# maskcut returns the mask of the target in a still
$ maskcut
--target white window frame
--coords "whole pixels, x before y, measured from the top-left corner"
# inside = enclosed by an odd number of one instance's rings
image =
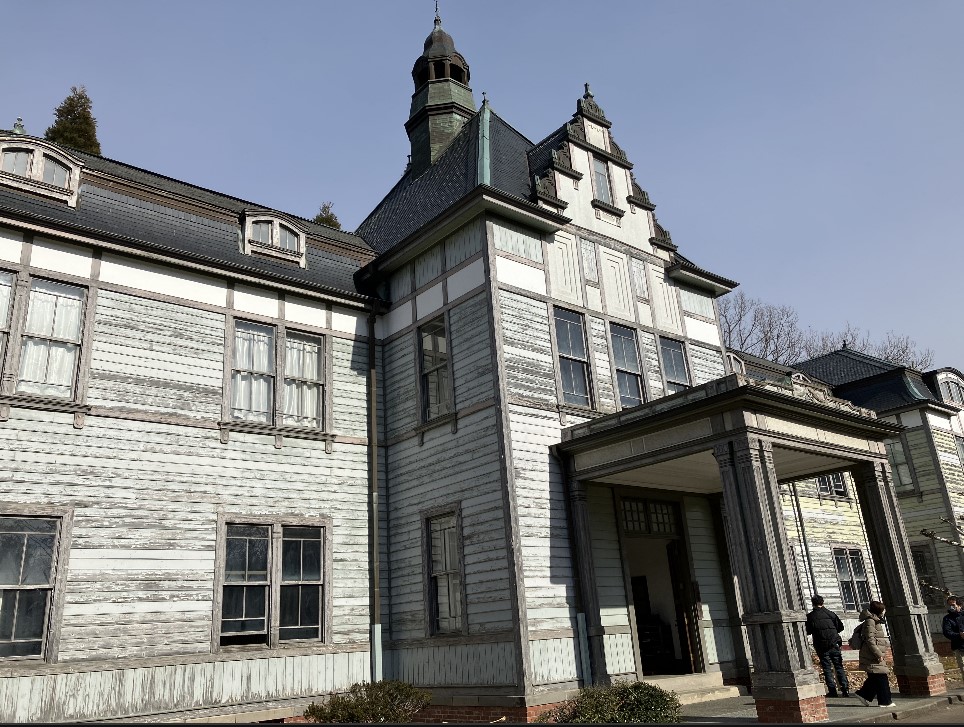
[[[886,449],[894,483],[895,491],[899,493],[916,492],[916,487],[914,475],[903,440],[899,437],[885,442]]]
[[[843,472],[835,472],[818,476],[816,479],[818,494],[822,497],[845,499],[849,498],[849,492]]]
[[[332,518],[326,515],[306,516],[302,514],[265,516],[236,513],[221,513],[218,517],[217,551],[215,565],[215,599],[212,626],[212,652],[225,651],[280,649],[330,644],[332,632],[332,555]],[[263,585],[267,590],[265,609],[266,630],[264,643],[236,644],[221,644],[224,607],[224,589],[232,585],[226,578],[228,525],[268,527],[268,540],[267,577],[262,581],[251,581],[255,585]],[[321,580],[310,580],[310,585],[320,585],[320,636],[316,639],[281,639],[280,615],[281,587],[286,586],[303,585],[309,581],[284,581],[283,576],[283,536],[285,527],[321,528]]]
[[[685,342],[672,338],[664,336],[658,336],[659,359],[664,381],[664,389],[668,395],[680,392],[692,387],[690,368],[688,364],[686,346]],[[679,345],[685,373],[685,382],[676,378],[670,379],[663,347],[664,342],[667,342]],[[679,387],[674,391],[670,391],[671,387]]]
[[[244,215],[242,227],[242,252],[247,255],[258,254],[275,257],[293,262],[303,268],[307,266],[306,259],[306,234],[299,224],[292,219],[273,214],[256,213]],[[254,239],[254,227],[256,223],[266,223],[270,225],[270,244]],[[297,240],[296,249],[292,250],[281,246],[281,233],[282,227],[293,233]]]
[[[831,559],[834,569],[834,573],[837,579],[844,610],[851,612],[857,612],[873,598],[870,589],[870,579],[863,551],[857,547],[845,545],[833,545],[831,549]],[[855,608],[848,608],[848,603],[845,593],[844,583],[850,583],[853,591],[855,604]],[[863,572],[862,577],[857,576],[852,567],[852,560],[855,555],[859,559]],[[848,578],[843,578],[838,563],[838,557],[843,557],[846,561]],[[861,595],[858,591],[858,583],[864,583],[866,587],[866,601],[859,601]]]
[[[594,194],[594,198],[610,207],[614,207],[614,196],[612,182],[612,176],[609,167],[609,161],[604,157],[593,154],[591,160],[592,181]],[[605,169],[606,197],[603,197],[600,193],[601,184],[598,177],[602,173],[597,168],[597,163],[602,165]]]
[[[80,176],[83,165],[77,158],[61,150],[49,142],[31,137],[14,135],[0,137],[0,185],[13,187],[65,202],[71,207],[75,207],[77,203],[80,183]],[[31,152],[30,168],[25,176],[2,170],[3,153],[21,151]],[[45,168],[48,158],[67,169],[66,185],[62,187],[44,181]]]
[[[560,306],[554,306],[552,317],[552,336],[556,346],[556,357],[560,388],[559,393],[559,401],[561,406],[582,409],[593,409],[595,400],[590,359],[591,350],[585,314]],[[561,312],[578,317],[582,334],[583,358],[578,356],[569,349],[564,352],[559,339],[558,330],[559,314]],[[566,400],[566,394],[571,393],[574,397],[576,392],[567,392],[562,367],[563,360],[573,362],[577,366],[581,366],[584,375],[586,390],[586,403],[571,402]],[[575,326],[575,321],[569,321],[563,317],[564,322]]]
[[[610,322],[610,343],[612,350],[612,357],[614,374],[615,396],[620,410],[643,404],[647,401],[643,373],[643,369],[636,329]],[[635,370],[621,366],[617,359],[616,352],[616,338],[631,341],[635,358]],[[623,403],[620,382],[620,373],[631,379],[635,378],[640,394],[640,401],[635,404]],[[626,335],[622,332],[630,334]]]
[[[939,381],[939,386],[942,402],[964,407],[964,384],[957,377],[949,376],[944,376]]]

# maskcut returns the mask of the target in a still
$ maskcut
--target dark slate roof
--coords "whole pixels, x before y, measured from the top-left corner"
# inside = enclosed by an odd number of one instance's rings
[[[798,371],[794,368],[781,364],[735,349],[728,350],[744,362],[747,375],[751,377],[771,381],[784,382]]]
[[[64,226],[90,234],[113,237],[132,245],[239,272],[328,291],[358,295],[352,274],[372,257],[370,248],[357,236],[295,217],[301,227],[311,234],[337,241],[355,249],[344,254],[307,245],[307,268],[271,258],[242,254],[238,243],[239,224],[222,222],[88,183],[82,180],[76,208],[17,189],[0,187],[0,210],[10,214]],[[69,153],[78,159],[89,169],[230,212],[266,208],[114,161],[70,149]]]
[[[899,367],[869,378],[834,387],[834,394],[855,404],[882,413],[911,405],[918,405],[928,402],[937,402],[936,396],[924,382],[920,373],[910,369]]]
[[[805,361],[797,362],[794,366],[805,373],[835,386],[847,383],[899,368],[899,365],[850,349],[842,349]]]
[[[489,113],[489,186],[515,197],[521,202],[528,203],[531,191],[527,155],[532,143],[484,105],[464,126],[434,163],[415,178],[409,169],[394,187],[362,223],[355,232],[377,251],[385,253],[480,185],[479,152],[479,138],[484,114]]]

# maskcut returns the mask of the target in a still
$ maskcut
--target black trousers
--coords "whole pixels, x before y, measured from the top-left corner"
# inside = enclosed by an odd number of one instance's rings
[[[849,693],[850,689],[848,679],[842,663],[842,655],[839,646],[835,646],[825,651],[818,653],[829,695],[833,696],[838,693],[836,681],[839,681],[841,691],[845,694]]]
[[[855,693],[868,701],[872,701],[876,698],[879,705],[887,705],[892,703],[892,696],[887,674],[873,673],[867,673],[867,678],[865,684]]]

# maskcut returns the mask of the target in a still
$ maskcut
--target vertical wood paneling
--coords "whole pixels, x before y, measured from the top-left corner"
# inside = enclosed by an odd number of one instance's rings
[[[484,222],[482,217],[480,216],[457,231],[446,239],[444,244],[446,269],[450,269],[481,251],[484,245]]]
[[[555,638],[529,641],[530,655],[532,667],[532,680],[534,684],[546,684],[575,681],[581,678],[581,672],[577,650],[576,638]]]
[[[602,285],[605,297],[606,309],[610,315],[617,316],[631,322],[635,322],[635,298],[630,286],[627,257],[605,247],[601,247],[600,252]]]
[[[634,673],[636,669],[634,650],[631,633],[619,633],[617,634],[607,634],[603,636],[603,641],[607,670],[610,675]]]
[[[443,271],[443,248],[441,244],[437,244],[418,257],[415,262],[415,287],[419,288],[440,276]]]
[[[517,665],[516,652],[513,644],[509,642],[496,642],[479,644],[456,644],[393,649],[386,653],[392,666],[392,678],[405,681],[422,687],[471,685],[476,686],[514,684]]]
[[[631,258],[631,271],[633,280],[635,295],[641,298],[648,298],[648,287],[646,279],[645,262],[637,258]]]
[[[538,263],[543,263],[542,240],[539,234],[528,229],[501,219],[495,219],[492,223],[494,242],[496,249],[511,253],[528,259]]]
[[[579,257],[578,241],[568,233],[556,232],[548,244],[550,287],[551,294],[554,298],[582,306],[582,283],[579,271],[578,255]]]
[[[583,269],[586,280],[596,283],[599,283],[598,267],[596,255],[596,245],[591,241],[584,239],[579,239],[583,265]]]
[[[652,285],[652,301],[654,312],[654,318],[657,328],[661,330],[678,333],[682,331],[681,317],[675,289],[672,280],[666,278],[664,269],[658,266],[649,265]]]

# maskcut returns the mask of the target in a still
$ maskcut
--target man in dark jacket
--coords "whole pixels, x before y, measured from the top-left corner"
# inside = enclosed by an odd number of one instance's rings
[[[813,636],[813,645],[822,666],[828,691],[827,697],[849,696],[849,682],[842,662],[840,633],[844,630],[844,625],[835,613],[824,607],[824,598],[818,595],[810,598],[814,608],[806,617],[806,633]],[[834,671],[840,683],[840,693],[838,694]]]
[[[950,640],[951,648],[958,661],[958,665],[964,675],[964,612],[961,607],[961,599],[951,596],[946,599],[947,611],[942,622],[942,634]]]

